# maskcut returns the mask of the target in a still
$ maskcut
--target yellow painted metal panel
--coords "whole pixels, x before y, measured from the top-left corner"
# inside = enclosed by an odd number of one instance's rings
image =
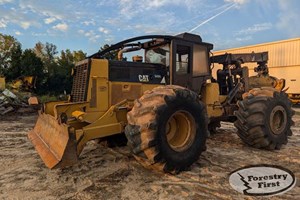
[[[109,92],[108,81],[108,60],[102,59],[92,59],[91,62],[89,85],[87,99],[88,102],[90,102],[88,109],[87,107],[87,112],[102,112],[102,113],[108,110],[109,106],[108,99]]]
[[[113,105],[118,103],[126,99],[129,100],[134,100],[142,96],[142,84],[140,83],[122,82],[109,82],[110,92],[110,100],[109,98],[110,105]]]
[[[207,83],[205,88],[203,89],[201,94],[202,98],[201,100],[205,103],[207,110],[208,116],[211,117],[215,117],[222,116],[223,112],[223,108],[221,105],[219,100],[220,100],[219,92],[216,91],[219,91],[219,87],[218,83]]]
[[[0,78],[0,90],[4,90],[5,88],[5,78],[1,77]]]
[[[149,90],[162,85],[156,84],[146,84],[131,82],[109,82],[110,94],[110,99],[109,101],[111,106],[121,101],[126,99],[129,100],[133,100],[137,99],[141,97],[145,91]]]

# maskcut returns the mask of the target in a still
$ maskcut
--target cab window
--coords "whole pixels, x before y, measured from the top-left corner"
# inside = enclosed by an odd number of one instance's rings
[[[190,47],[181,45],[178,45],[176,51],[176,74],[188,74],[190,71],[190,62],[189,64],[190,56]]]
[[[169,66],[169,62],[170,52],[169,44],[165,44],[167,45],[160,46],[155,48],[147,49],[145,53],[145,62],[148,63],[153,63],[162,64],[166,66]]]
[[[207,50],[206,46],[198,45],[194,45],[193,58],[193,76],[201,76],[201,75],[209,73],[208,59]]]

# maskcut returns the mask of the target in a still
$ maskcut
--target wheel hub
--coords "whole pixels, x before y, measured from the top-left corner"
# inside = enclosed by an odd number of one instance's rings
[[[272,109],[270,117],[270,127],[272,131],[275,135],[277,135],[281,134],[284,130],[286,126],[287,122],[287,114],[283,106],[279,105],[277,105]]]
[[[196,132],[196,124],[194,119],[191,114],[185,111],[181,110],[176,112],[169,118],[169,119],[166,126],[166,131],[167,141],[169,145],[174,151],[181,152],[189,148],[192,144],[195,138]]]

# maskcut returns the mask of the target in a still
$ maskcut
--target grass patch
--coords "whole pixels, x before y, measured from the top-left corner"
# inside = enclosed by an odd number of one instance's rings
[[[58,101],[59,99],[59,98],[55,96],[45,95],[41,95],[43,96],[38,96],[39,102],[42,103],[48,102],[51,101]]]

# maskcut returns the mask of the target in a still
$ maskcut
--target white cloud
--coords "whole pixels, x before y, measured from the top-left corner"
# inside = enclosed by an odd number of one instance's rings
[[[192,0],[150,0],[152,1],[146,0],[142,0],[141,3],[142,6],[147,9],[154,9],[159,8],[165,6],[172,5],[185,7],[189,9],[197,9],[199,5],[201,8],[201,5],[206,1]]]
[[[126,19],[130,19],[134,16],[138,14],[140,11],[139,12],[140,6],[140,2],[138,2],[135,6],[135,3],[133,1],[129,0],[120,0],[119,4],[120,8],[120,14]]]
[[[4,19],[0,19],[0,28],[6,28],[7,27],[7,23]]]
[[[44,32],[42,33],[38,33],[34,32],[33,31],[32,36],[36,37],[45,36],[50,36]]]
[[[120,19],[114,18],[110,18],[104,21],[104,22],[109,24],[113,26],[118,26],[122,24],[122,20]]]
[[[81,29],[77,31],[79,32],[77,33],[84,34],[85,31]]]
[[[158,20],[153,20],[153,23],[144,23],[142,22],[134,24],[131,26],[126,29],[138,31],[138,34],[174,34],[171,30],[172,27],[177,26],[178,23],[177,20],[176,16],[174,16],[174,13],[168,12],[164,12],[166,13],[162,13],[156,14],[157,19],[160,19]]]
[[[120,17],[115,19],[110,18],[106,20],[105,19],[105,23],[109,24],[113,27],[116,27],[117,31],[125,31],[130,32],[130,36],[132,36],[155,33],[158,34],[172,34],[176,31],[171,31],[175,29],[178,33],[178,27],[182,30],[182,26],[178,25],[180,20],[177,16],[176,13],[167,11],[162,12],[158,11],[150,10],[148,11],[144,11],[142,19],[141,17],[137,17],[136,19],[132,21],[132,20]],[[126,38],[122,38],[120,39],[124,39]]]
[[[109,32],[109,30],[103,27],[99,27],[99,29],[98,30],[103,33],[106,34],[110,33]]]
[[[40,26],[39,19],[37,16],[32,17],[27,14],[29,13],[20,10],[18,6],[7,9],[8,6],[0,6],[0,13],[2,20],[0,20],[1,26],[7,25],[10,24],[10,25],[13,24],[17,25],[26,30],[30,27],[35,26],[33,27],[38,27]]]
[[[56,20],[56,18],[54,17],[51,17],[44,19],[45,24],[49,24],[55,22]]]
[[[0,4],[10,3],[14,1],[12,0],[0,0]]]
[[[87,26],[91,25],[95,25],[95,21],[91,20],[92,21],[84,21],[81,23]]]
[[[248,0],[223,0],[226,2],[235,3],[240,5],[244,4],[248,2]]]
[[[94,31],[86,31],[88,32],[84,32],[84,36],[88,37],[92,37],[96,35],[95,34]]]
[[[160,7],[165,5],[173,1],[165,0],[151,0],[153,1],[148,1],[148,6],[156,8],[156,7]]]
[[[272,28],[272,24],[270,23],[263,23],[261,24],[255,24],[252,26],[241,30],[236,33],[235,35],[249,35],[254,34],[258,32],[264,31]]]
[[[224,0],[225,3],[232,3],[236,9],[239,9],[240,8],[248,2],[250,0]]]
[[[115,1],[102,0],[98,0],[93,4],[94,6],[96,2],[96,6],[98,7],[107,6],[115,6]]]
[[[288,0],[290,1],[283,0],[279,0],[278,2],[280,11],[278,15],[279,20],[277,24],[276,25],[278,29],[285,33],[289,35],[289,37],[299,37],[300,35],[300,30],[299,21],[300,17],[299,8],[299,1],[297,0]]]
[[[88,38],[88,40],[95,43],[101,36],[95,33],[93,30],[87,31],[81,29],[77,31],[79,32],[78,33]]]
[[[205,0],[142,0],[138,1],[132,0],[120,0],[119,3],[119,8],[120,12],[119,13],[126,19],[132,19],[133,17],[141,15],[145,18],[150,17],[155,17],[156,12],[157,13],[162,13],[157,10],[165,6],[168,10],[170,6],[177,6],[183,8],[181,9],[187,8],[189,11],[192,10],[196,11],[198,14],[200,9],[205,9]],[[150,11],[146,14],[145,11]],[[166,12],[165,10],[161,12]]]
[[[23,34],[19,31],[16,31],[15,34],[19,36],[20,35],[21,35]]]
[[[53,3],[52,3],[45,1],[24,0],[20,0],[19,6],[21,10],[25,11],[26,12],[30,11],[30,12],[34,13],[38,16],[40,15],[45,16],[50,18],[53,17],[57,19],[64,19],[65,16],[64,11],[66,12],[67,11],[63,9],[65,8],[61,6],[60,7]]]
[[[236,40],[241,42],[251,40],[253,39],[252,36],[246,36],[244,37],[237,37]]]
[[[58,30],[64,32],[66,32],[68,29],[68,25],[65,23],[60,23],[52,27],[53,29]]]
[[[108,37],[107,39],[106,37],[104,41],[108,43],[112,43],[114,40],[114,38],[112,37]]]
[[[22,28],[26,30],[27,29],[31,26],[31,23],[27,21],[21,21],[19,24]]]

